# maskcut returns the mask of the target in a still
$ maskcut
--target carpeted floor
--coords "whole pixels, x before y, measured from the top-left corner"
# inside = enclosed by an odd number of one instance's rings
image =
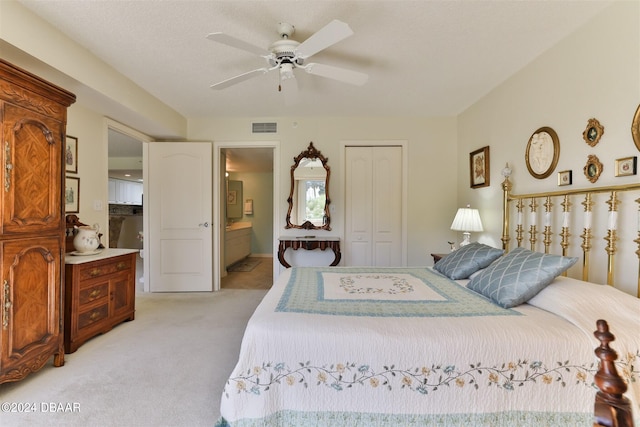
[[[0,402],[23,404],[33,412],[0,412],[0,426],[125,426],[129,427],[184,426],[212,426],[219,417],[219,407],[223,386],[236,361],[242,336],[248,319],[267,291],[261,290],[224,289],[215,293],[170,293],[138,294],[136,302],[136,320],[118,325],[111,331],[89,341],[72,354],[66,355],[66,365],[59,368],[52,367],[51,363],[22,381],[0,385]]]

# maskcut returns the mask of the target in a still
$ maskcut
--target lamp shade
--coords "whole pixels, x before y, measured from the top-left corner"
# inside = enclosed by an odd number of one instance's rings
[[[459,208],[451,226],[452,230],[467,232],[482,232],[483,228],[478,209],[466,208]]]

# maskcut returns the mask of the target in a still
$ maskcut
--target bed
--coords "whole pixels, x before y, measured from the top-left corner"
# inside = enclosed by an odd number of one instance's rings
[[[589,273],[589,248],[579,256],[571,254],[571,245],[562,246],[563,254],[551,255],[550,230],[554,223],[548,216],[550,202],[540,214],[545,227],[535,231],[535,215],[518,215],[521,207],[510,213],[510,205],[522,206],[519,196],[512,195],[508,176],[505,182],[503,249],[492,248],[476,243],[460,248],[432,267],[294,267],[284,271],[248,321],[237,365],[225,385],[218,426],[287,426],[318,425],[347,426],[431,425],[454,426],[489,426],[594,425],[594,404],[597,388],[615,368],[628,387],[625,394],[634,422],[640,426],[640,300],[611,286],[593,283],[569,275],[572,266]],[[615,333],[616,358],[608,352],[608,341],[597,340],[593,332],[599,319],[605,319]],[[526,249],[516,232],[516,246],[511,250],[508,224],[513,213],[517,231],[528,227],[534,242]],[[609,247],[607,266],[613,281],[616,250]],[[602,425],[611,406],[600,393]],[[541,195],[525,195],[527,199],[565,197],[561,194],[546,193]],[[617,225],[609,218],[606,229],[609,238]],[[559,235],[570,222],[565,213]],[[609,335],[598,323],[601,338]],[[611,394],[621,397],[618,387]]]

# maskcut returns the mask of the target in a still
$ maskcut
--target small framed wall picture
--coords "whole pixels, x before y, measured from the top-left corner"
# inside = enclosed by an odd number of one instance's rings
[[[79,199],[80,193],[79,189],[80,183],[80,177],[66,177],[65,182],[65,191],[64,195],[65,205],[65,213],[79,213]]]
[[[591,117],[588,121],[586,128],[583,133],[583,138],[587,144],[592,147],[598,144],[601,138],[604,133],[604,128],[597,119]]]
[[[476,189],[474,188],[486,187],[490,185],[490,153],[489,146],[486,146],[470,153],[470,187]]]
[[[572,171],[570,170],[564,170],[566,171],[562,171],[558,172],[558,186],[562,186],[571,185],[572,183]]]
[[[78,138],[72,136],[66,135],[65,158],[65,169],[67,173],[78,173],[78,165],[77,161],[78,153]]]
[[[630,157],[618,159],[615,160],[615,176],[618,177],[636,175],[637,173],[637,156],[632,156],[634,157]]]
[[[583,169],[585,176],[591,183],[595,183],[599,178],[601,174],[603,169],[603,165],[600,161],[596,155],[589,155],[586,163]]]

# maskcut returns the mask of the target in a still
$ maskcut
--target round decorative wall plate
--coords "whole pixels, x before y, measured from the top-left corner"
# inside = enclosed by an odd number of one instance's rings
[[[631,131],[635,145],[640,152],[640,105],[639,105],[636,111],[632,122]]]
[[[555,131],[549,127],[542,127],[535,131],[530,138],[526,148],[525,159],[528,171],[534,178],[541,179],[548,177],[552,173],[556,166],[558,161],[560,150],[559,140]]]

